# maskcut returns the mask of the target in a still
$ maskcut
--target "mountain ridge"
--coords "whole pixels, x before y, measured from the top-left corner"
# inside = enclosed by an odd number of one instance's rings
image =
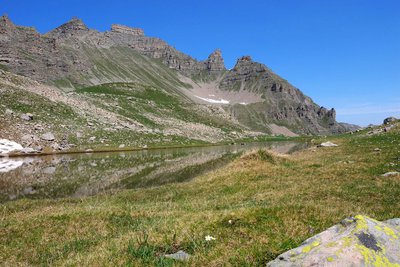
[[[274,133],[305,134],[328,134],[346,132],[346,125],[336,123],[336,111],[319,106],[309,97],[261,63],[254,62],[250,56],[241,56],[231,70],[226,69],[221,50],[216,48],[205,60],[197,60],[175,48],[159,38],[146,36],[143,29],[116,24],[111,25],[110,30],[102,32],[88,28],[81,19],[75,18],[44,34],[40,34],[33,27],[17,26],[6,16],[1,16],[0,21],[0,67],[16,74],[28,77],[64,92],[72,92],[92,86],[99,86],[116,83],[129,83],[152,87],[176,98],[178,102],[191,107],[193,112],[207,108],[210,117],[214,116],[211,110],[215,106],[225,113],[224,117],[230,118],[232,125],[237,125],[246,131],[262,132],[268,134]],[[133,115],[147,118],[143,121],[153,125],[155,121],[159,124],[168,119],[160,114],[146,113]],[[97,104],[101,104],[95,95],[91,95]],[[159,105],[156,99],[153,105]],[[287,129],[278,132],[277,129]]]

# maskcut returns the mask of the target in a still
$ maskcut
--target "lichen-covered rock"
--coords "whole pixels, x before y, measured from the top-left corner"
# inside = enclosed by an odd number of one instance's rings
[[[266,265],[270,267],[275,266],[325,266],[395,266],[400,267],[400,219],[394,219],[384,222],[380,222],[365,216],[359,215],[344,220],[340,223],[307,240],[299,247],[286,252],[277,257],[274,261],[270,262]]]

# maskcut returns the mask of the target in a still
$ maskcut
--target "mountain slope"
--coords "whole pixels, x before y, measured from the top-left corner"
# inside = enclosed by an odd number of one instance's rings
[[[14,25],[6,15],[0,18],[0,67],[13,73],[24,76],[45,84],[54,91],[72,92],[75,97],[83,98],[94,106],[120,116],[125,120],[140,124],[143,129],[152,130],[157,129],[163,134],[174,133],[178,136],[207,141],[217,141],[233,138],[229,133],[233,131],[242,136],[247,134],[256,135],[262,132],[269,134],[325,134],[343,132],[347,127],[336,122],[334,109],[328,110],[316,104],[299,90],[274,73],[264,65],[253,61],[248,56],[240,58],[233,70],[226,70],[220,49],[215,50],[205,61],[199,61],[177,50],[159,38],[145,36],[143,30],[114,24],[110,31],[100,32],[90,29],[80,20],[76,18],[43,35],[39,33],[33,28]],[[196,130],[197,124],[206,127],[201,130]]]

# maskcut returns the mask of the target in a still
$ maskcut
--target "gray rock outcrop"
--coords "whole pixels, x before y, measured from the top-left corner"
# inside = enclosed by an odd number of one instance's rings
[[[55,139],[55,138],[54,134],[53,134],[49,132],[50,133],[46,133],[41,135],[41,139],[47,141],[54,141]]]
[[[383,222],[380,222],[365,216],[358,215],[344,220],[340,223],[317,235],[308,239],[299,247],[286,252],[267,264],[268,267],[301,266],[305,267],[312,266],[399,266],[400,262],[400,219],[394,219]]]

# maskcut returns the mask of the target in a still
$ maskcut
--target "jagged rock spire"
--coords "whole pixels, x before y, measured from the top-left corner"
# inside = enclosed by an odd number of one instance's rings
[[[206,63],[207,70],[212,71],[221,71],[226,69],[224,63],[223,56],[222,58],[222,53],[220,49],[216,49],[211,53],[205,63]]]

